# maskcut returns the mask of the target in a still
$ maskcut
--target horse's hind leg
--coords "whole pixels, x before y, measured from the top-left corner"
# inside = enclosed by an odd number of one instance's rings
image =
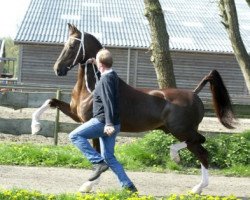
[[[209,177],[208,170],[208,153],[206,149],[199,143],[191,143],[187,142],[187,148],[198,158],[201,163],[201,168],[202,178],[200,183],[194,187],[193,186],[192,192],[197,193],[201,193],[203,188],[206,188],[204,187],[208,186],[208,181]]]

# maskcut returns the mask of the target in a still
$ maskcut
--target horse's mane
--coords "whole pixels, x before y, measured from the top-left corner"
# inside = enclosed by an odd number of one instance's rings
[[[98,45],[100,49],[103,48],[103,47],[99,40],[93,35],[89,33],[85,32],[84,33],[84,39],[86,37],[96,43],[97,47]]]

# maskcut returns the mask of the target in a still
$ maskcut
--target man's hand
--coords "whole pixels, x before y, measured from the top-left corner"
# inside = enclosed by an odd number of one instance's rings
[[[86,63],[95,64],[96,66],[96,59],[94,58],[89,58],[86,62]]]
[[[109,136],[111,136],[115,131],[115,129],[113,125],[105,125],[104,129],[104,133],[105,133]]]

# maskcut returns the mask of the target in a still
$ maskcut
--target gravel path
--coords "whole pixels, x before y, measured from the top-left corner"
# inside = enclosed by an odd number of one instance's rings
[[[58,168],[36,167],[1,166],[0,167],[0,188],[21,188],[40,191],[44,193],[72,193],[77,192],[80,186],[84,183],[91,172],[88,170],[72,169]],[[128,172],[128,176],[132,179],[139,191],[139,195],[146,195],[161,196],[168,195],[173,193],[178,194],[185,194],[192,189],[192,187],[200,182],[200,176],[194,175],[183,175],[171,173],[159,173],[137,172]],[[204,189],[203,194],[226,196],[233,194],[238,197],[246,199],[250,197],[250,178],[225,177],[212,175],[214,176],[210,176],[210,183],[208,187]],[[102,175],[100,183],[94,187],[94,191],[101,191],[103,192],[114,189],[120,189],[118,182],[113,173],[109,170]]]

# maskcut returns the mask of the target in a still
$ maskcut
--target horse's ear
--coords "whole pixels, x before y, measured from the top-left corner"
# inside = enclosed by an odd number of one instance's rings
[[[70,35],[76,32],[77,31],[77,27],[76,29],[75,25],[68,23],[69,35]]]
[[[73,32],[73,28],[71,24],[69,22],[68,25],[69,34],[70,36]]]

